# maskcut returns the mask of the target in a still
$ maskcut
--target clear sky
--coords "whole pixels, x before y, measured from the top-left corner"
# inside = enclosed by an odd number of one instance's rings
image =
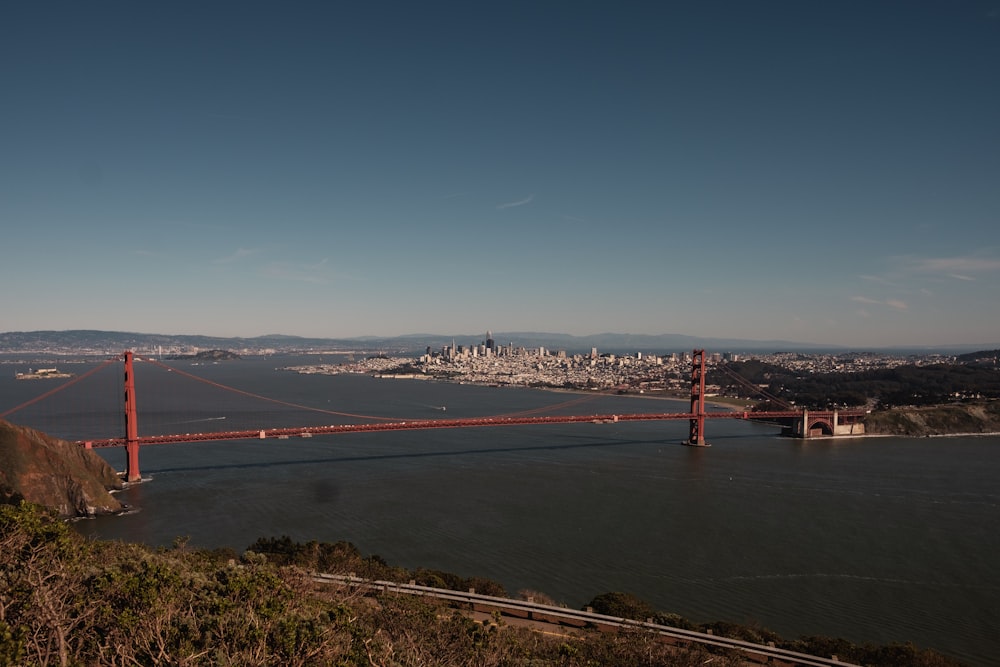
[[[7,2],[0,14],[0,331],[85,328],[155,333],[251,336],[272,333],[323,337],[500,331],[665,333],[862,346],[1000,343],[1000,1],[676,2],[374,2]]]

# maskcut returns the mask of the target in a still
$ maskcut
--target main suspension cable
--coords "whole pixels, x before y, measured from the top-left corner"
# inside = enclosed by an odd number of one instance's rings
[[[109,359],[98,366],[78,376],[55,388],[0,414],[0,418],[4,418],[29,406],[64,390],[72,386],[93,374],[113,363],[122,359],[120,355]]]

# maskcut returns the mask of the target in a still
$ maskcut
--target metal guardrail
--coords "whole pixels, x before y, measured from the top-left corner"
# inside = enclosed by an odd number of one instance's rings
[[[857,667],[834,658],[826,658],[761,644],[647,622],[532,602],[466,592],[379,580],[370,580],[348,575],[317,573],[313,575],[315,581],[358,587],[381,592],[423,596],[470,605],[474,611],[482,611],[486,608],[497,610],[508,616],[581,628],[589,626],[611,628],[640,628],[671,639],[740,651],[752,661],[766,664],[775,660],[783,664],[810,667]]]

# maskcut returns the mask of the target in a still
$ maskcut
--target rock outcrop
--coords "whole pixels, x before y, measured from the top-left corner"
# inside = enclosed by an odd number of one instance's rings
[[[39,431],[0,420],[0,502],[16,502],[22,499],[47,507],[66,517],[84,516],[121,512],[125,507],[108,492],[123,487],[123,482],[113,468],[97,454],[70,442],[49,436]]]
[[[985,434],[1000,433],[1000,401],[994,400],[974,403],[961,403],[925,407],[895,408],[871,413],[865,420],[865,429],[867,434],[899,435],[904,436],[928,436],[966,434]]]

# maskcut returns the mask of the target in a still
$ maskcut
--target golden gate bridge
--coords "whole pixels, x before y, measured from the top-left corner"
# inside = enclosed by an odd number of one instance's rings
[[[704,350],[693,350],[692,357],[689,412],[625,412],[582,414],[538,414],[574,406],[594,396],[586,395],[552,406],[492,416],[445,419],[407,419],[351,413],[313,407],[276,399],[222,384],[166,364],[151,357],[138,357],[130,350],[114,356],[92,369],[55,388],[0,414],[1,419],[17,413],[79,383],[115,363],[123,363],[124,371],[116,395],[121,397],[123,409],[118,418],[119,429],[124,425],[124,435],[97,437],[90,436],[74,438],[79,445],[89,448],[121,447],[125,448],[127,461],[125,476],[128,482],[140,482],[139,449],[145,445],[253,439],[287,439],[295,437],[307,438],[315,435],[530,425],[585,423],[612,423],[642,421],[688,421],[688,437],[683,444],[706,447],[705,420],[721,419],[789,421],[791,434],[801,437],[863,432],[864,410],[807,411],[784,404],[786,409],[763,411],[705,411],[706,359]],[[142,361],[173,375],[213,386],[230,394],[252,398],[278,405],[356,421],[317,425],[272,427],[260,423],[247,428],[181,433],[140,434],[134,361]],[[748,385],[747,380],[729,372],[735,381]],[[191,420],[197,422],[225,420],[221,417]],[[91,409],[85,406],[79,412],[81,417]],[[765,393],[765,397],[774,402],[784,403]],[[759,387],[747,385],[759,393]]]

